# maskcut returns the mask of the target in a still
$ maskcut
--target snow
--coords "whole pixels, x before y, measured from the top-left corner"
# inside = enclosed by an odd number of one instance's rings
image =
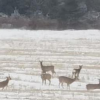
[[[67,30],[63,31],[56,31],[44,30],[46,31],[42,30],[35,31],[25,30],[18,30],[14,29],[10,30],[11,29],[4,29],[6,30],[2,29],[0,31],[0,39],[54,39],[58,38],[63,39],[77,39],[77,38],[81,39],[79,38],[84,39],[82,38],[89,39],[99,39],[100,35],[100,31],[98,30],[69,30],[65,31]]]
[[[92,83],[93,84],[97,84],[99,83],[98,79],[100,78],[100,46],[100,31],[98,30],[72,30],[58,31],[40,30],[36,31],[28,30],[6,29],[0,29],[0,77],[0,81],[5,80],[7,76],[11,75],[12,81],[11,79],[8,85],[8,89],[0,90],[0,99],[5,100],[61,100],[65,99],[72,100],[76,99],[79,100],[88,100],[92,99],[95,100],[99,100],[100,90],[96,90],[88,91],[86,89],[86,84]],[[59,83],[58,76],[63,75],[69,77],[71,77],[72,72],[73,68],[78,68],[80,64],[84,66],[83,67],[80,74],[80,80],[75,82],[70,85],[70,90],[67,89],[67,85],[65,83],[63,88],[59,87]],[[55,67],[56,75],[52,76],[51,83],[50,87],[48,80],[46,86],[44,83],[42,86],[41,73],[41,69],[39,61],[40,61],[42,60],[44,65],[54,65]]]

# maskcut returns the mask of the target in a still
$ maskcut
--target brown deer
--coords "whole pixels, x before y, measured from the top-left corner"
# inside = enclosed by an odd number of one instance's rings
[[[51,75],[48,73],[42,73],[41,75],[42,83],[43,86],[44,80],[46,85],[46,80],[50,81],[49,82],[49,86],[51,83]]]
[[[86,85],[86,89],[89,90],[100,89],[100,78],[99,80],[99,84],[88,84]]]
[[[80,65],[78,69],[73,69],[72,76],[73,77],[74,76],[75,78],[76,76],[78,80],[79,76],[79,75],[82,68],[82,65]]]
[[[9,77],[11,76],[7,77],[7,79],[1,82],[0,83],[0,89],[1,87],[3,91],[4,87],[6,87],[6,90],[9,82],[10,79],[11,81],[11,77]]]
[[[54,66],[50,65],[52,66],[44,66],[42,63],[42,61],[40,61],[41,69],[42,69],[42,73],[47,73],[45,72],[51,71],[53,75],[55,73],[56,73],[54,70]]]
[[[59,81],[59,86],[60,88],[60,84],[63,88],[63,83],[67,83],[67,88],[71,89],[70,88],[70,83],[71,85],[74,81],[75,83],[76,77],[74,79],[64,76],[60,76],[58,77]]]

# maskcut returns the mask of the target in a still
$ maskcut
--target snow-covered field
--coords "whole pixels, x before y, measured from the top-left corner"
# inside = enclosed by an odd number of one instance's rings
[[[100,90],[96,90],[88,91],[86,89],[86,84],[91,83],[99,84],[98,83],[98,79],[100,79],[100,31],[98,30],[83,30],[77,31],[73,30],[67,31],[45,31],[41,30],[37,31],[21,30],[12,29],[14,30],[5,30],[1,29],[0,32],[0,81],[5,80],[9,73],[12,79],[9,83],[7,90],[5,88],[2,92],[2,88],[0,91],[0,99],[3,100],[65,100],[100,100]],[[76,81],[70,85],[71,90],[68,90],[66,84],[64,84],[64,88],[61,87],[59,88],[58,76],[62,75],[70,77],[72,76],[72,70],[79,67],[79,65],[83,65],[83,67],[80,73],[79,81]],[[43,61],[44,66],[45,65],[54,65],[55,67],[56,75],[53,76],[51,82],[50,87],[47,81],[47,85],[42,85],[41,76],[40,78],[41,70],[41,69],[39,61]]]

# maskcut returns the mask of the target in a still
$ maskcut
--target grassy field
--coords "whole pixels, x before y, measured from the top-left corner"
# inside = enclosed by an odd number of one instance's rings
[[[74,31],[75,30],[69,31],[45,31],[41,30],[39,31],[17,30],[0,30],[0,36],[1,34],[0,41],[0,81],[5,80],[9,73],[12,79],[8,85],[8,89],[0,90],[0,98],[3,100],[61,100],[65,99],[68,100],[99,100],[100,98],[100,90],[96,90],[88,91],[86,89],[86,84],[91,83],[97,83],[98,85],[98,80],[100,77],[100,38],[100,33],[98,30]],[[65,84],[64,83],[64,88],[60,87],[59,89],[59,82],[57,77],[61,75],[67,76],[70,77],[72,76],[72,70],[79,67],[79,65],[83,65],[83,67],[81,71],[80,76],[78,81],[76,81],[70,85],[70,90],[67,89],[67,85]],[[43,61],[44,66],[45,65],[54,65],[55,67],[56,75],[53,76],[51,82],[50,87],[47,81],[47,85],[42,85],[41,76],[40,78],[41,72],[40,61]]]

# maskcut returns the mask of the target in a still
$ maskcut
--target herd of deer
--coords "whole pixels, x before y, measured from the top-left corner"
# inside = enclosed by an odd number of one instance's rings
[[[77,69],[73,69],[72,76],[72,78],[64,76],[59,76],[58,78],[59,82],[59,86],[60,88],[60,84],[63,88],[63,83],[66,83],[67,84],[67,88],[71,89],[70,88],[70,84],[74,82],[78,79],[79,79],[79,75],[82,68],[82,66],[78,66],[80,67]],[[46,72],[51,71],[53,76],[53,74],[57,74],[56,73],[54,69],[54,66],[44,66],[41,60],[40,63],[40,64],[42,72],[41,76],[42,82],[43,85],[44,81],[46,85],[46,80],[50,81],[49,82],[49,86],[51,83],[51,78],[52,78],[51,74],[50,74]],[[86,87],[87,90],[100,89],[100,81],[99,79],[99,84],[87,84]],[[11,77],[9,76],[8,75],[7,79],[1,82],[0,83],[0,88],[2,88],[2,90],[6,87],[7,88],[9,81],[10,79],[11,81]]]
[[[82,64],[81,67],[80,65],[78,69],[73,69],[72,74],[72,78],[64,76],[60,76],[58,77],[59,81],[59,86],[60,88],[60,84],[63,88],[63,83],[66,83],[67,84],[67,88],[71,89],[70,88],[70,84],[74,82],[78,79],[79,79],[79,75],[82,68]],[[51,83],[51,77],[52,79],[51,74],[45,72],[51,71],[53,75],[55,73],[56,73],[54,69],[54,66],[44,66],[41,60],[40,63],[42,71],[41,77],[42,81],[42,85],[43,84],[44,80],[46,85],[46,80],[50,81],[49,82],[49,86]],[[100,89],[100,81],[99,79],[99,84],[87,84],[86,87],[87,90]]]
[[[70,78],[65,76],[60,76],[58,77],[59,81],[59,86],[60,88],[60,84],[63,88],[63,83],[67,83],[67,86],[70,90],[70,84],[74,82],[75,82],[75,79],[76,81],[79,77],[80,72],[82,68],[82,66],[79,66],[79,69],[74,69],[72,73],[72,77],[74,78]],[[49,86],[51,83],[51,78],[52,78],[51,74],[45,72],[51,71],[53,75],[55,73],[56,73],[54,69],[54,66],[44,66],[42,62],[43,61],[40,61],[40,65],[42,70],[41,78],[42,80],[42,84],[45,82],[46,85],[46,80],[50,81],[49,82]]]

